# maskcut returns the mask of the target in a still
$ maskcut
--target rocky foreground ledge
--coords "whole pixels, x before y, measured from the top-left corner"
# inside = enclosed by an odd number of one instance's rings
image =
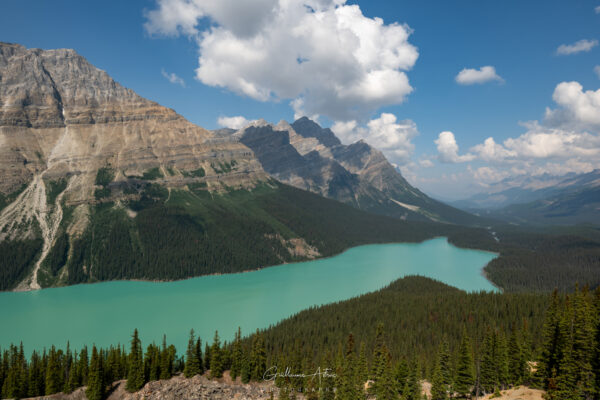
[[[204,376],[196,376],[189,379],[180,375],[167,380],[154,381],[147,383],[139,392],[131,393],[125,390],[126,380],[119,381],[114,384],[107,400],[205,400],[265,400],[270,399],[270,391],[274,389],[273,383],[260,383],[242,384],[239,380],[233,383],[227,372],[221,380],[211,380]],[[39,397],[35,399],[69,400],[87,400],[85,393],[85,388],[81,388],[70,394],[59,393],[49,396]],[[277,392],[273,396],[277,399]]]
[[[229,375],[229,371],[225,371],[223,379],[212,380],[204,376],[196,376],[189,379],[179,375],[167,380],[162,380],[149,382],[139,391],[135,393],[128,392],[125,388],[126,380],[115,382],[106,400],[268,400],[274,391],[274,399],[278,398],[277,388],[270,382],[244,384],[239,381],[232,381]],[[502,400],[543,400],[544,391],[530,388],[524,386],[520,386],[508,390],[504,390],[500,393],[500,397],[495,397],[491,394],[481,397],[480,400],[489,400],[493,399]],[[85,388],[81,388],[70,394],[59,393],[49,396],[38,397],[34,399],[55,400],[87,400],[85,393]],[[430,390],[431,385],[427,382],[422,382],[423,393],[428,399],[431,395]],[[298,394],[298,400],[304,399],[303,395]]]

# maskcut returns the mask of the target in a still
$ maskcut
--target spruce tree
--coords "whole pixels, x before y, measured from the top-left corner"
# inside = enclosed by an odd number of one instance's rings
[[[61,382],[60,373],[61,375],[59,357],[55,347],[52,346],[49,353],[48,358],[48,362],[46,371],[45,388],[45,394],[48,395],[60,392],[61,388],[60,380]]]
[[[234,381],[241,375],[242,366],[243,362],[243,352],[241,340],[241,329],[242,328],[238,327],[233,344],[232,357],[232,363],[230,371],[231,377]]]
[[[496,359],[498,373],[497,380],[501,389],[507,388],[509,380],[508,357],[508,349],[506,340],[504,335],[501,331],[496,333],[497,351],[496,350],[497,357],[497,361]]]
[[[466,397],[470,394],[474,383],[473,370],[473,357],[472,357],[470,340],[465,329],[464,328],[460,345],[456,369],[456,376],[454,386],[454,390],[459,396]]]
[[[406,384],[409,374],[409,367],[407,362],[405,358],[401,358],[397,363],[395,368],[394,375],[394,380],[396,384],[396,390],[399,395],[403,395],[405,390]]]
[[[79,361],[79,366],[80,384],[85,386],[86,385],[87,385],[88,380],[89,366],[89,362],[87,346],[84,346],[80,352]]]
[[[545,315],[545,320],[542,331],[542,338],[543,342],[540,356],[538,363],[536,376],[542,387],[546,390],[549,386],[549,379],[557,374],[558,369],[560,338],[560,330],[559,323],[560,319],[559,312],[559,299],[558,290],[555,289],[552,295],[550,303]]]
[[[145,385],[144,372],[144,367],[142,349],[137,329],[135,329],[132,337],[131,348],[129,355],[128,371],[126,388],[130,392],[135,392],[141,389]]]
[[[194,330],[192,329],[190,333],[186,355],[184,370],[184,375],[186,378],[190,378],[196,375],[200,374],[201,369],[200,366],[200,361],[198,357],[196,346],[197,343],[195,339]]]
[[[170,379],[172,375],[173,365],[173,360],[169,351],[166,340],[166,335],[163,335],[162,347],[161,351],[160,360],[160,380]]]
[[[384,385],[384,378],[385,370],[389,362],[388,354],[389,355],[387,348],[385,344],[384,327],[382,323],[377,324],[375,336],[375,346],[373,356],[373,362],[371,376],[373,383],[370,388],[370,392],[374,394],[378,393],[380,384]]]
[[[526,367],[524,353],[516,329],[513,328],[509,341],[508,350],[509,358],[508,362],[509,378],[511,384],[517,386],[524,382],[526,373]]]
[[[403,397],[406,400],[421,400],[421,387],[419,379],[419,366],[415,358],[409,367],[409,372],[404,390]]]
[[[479,365],[479,384],[485,393],[492,393],[499,383],[498,377],[497,350],[497,338],[496,334],[489,326],[483,341],[481,352],[481,359]]]
[[[440,345],[433,372],[432,386],[431,389],[432,400],[442,400],[448,398],[448,393],[451,382],[450,363],[450,356],[447,342],[443,341]]]
[[[86,390],[86,395],[89,400],[100,400],[104,398],[105,392],[105,384],[103,379],[104,375],[104,371],[102,369],[102,362],[101,360],[102,356],[97,350],[96,346],[93,345],[88,378],[88,384]]]
[[[221,378],[223,374],[224,367],[223,362],[220,339],[217,331],[215,331],[213,342],[210,351],[211,360],[210,361],[210,374],[212,378]]]
[[[362,341],[359,348],[359,355],[357,363],[356,374],[356,379],[359,384],[364,387],[364,385],[368,379],[368,375],[369,371],[367,358],[366,353],[366,345],[364,341]]]
[[[443,375],[438,361],[436,365],[434,369],[432,381],[431,392],[431,400],[444,400],[448,399],[448,390],[447,386],[443,383]]]
[[[356,361],[354,353],[355,342],[354,341],[354,337],[351,333],[347,340],[347,342],[344,363],[343,362],[341,384],[336,395],[336,399],[343,400],[355,400],[359,398],[359,393],[356,381]]]
[[[251,374],[251,379],[258,381],[262,379],[266,370],[267,366],[266,364],[267,360],[265,345],[262,334],[257,330],[253,338],[252,345],[252,349],[250,358]],[[291,366],[297,368],[301,368],[302,356],[301,351],[298,347],[300,343],[296,343],[296,350],[295,354],[297,354],[295,365]],[[301,386],[301,382],[297,382]]]
[[[29,373],[28,380],[28,396],[31,397],[42,396],[45,392],[45,388],[44,375],[42,369],[42,361],[38,353],[35,350],[32,354],[29,368],[28,373]],[[1,388],[2,372],[0,371],[0,390]],[[0,369],[3,368],[0,364]]]

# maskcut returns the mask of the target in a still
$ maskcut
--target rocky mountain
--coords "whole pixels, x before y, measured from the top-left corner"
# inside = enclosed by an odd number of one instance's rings
[[[0,43],[0,260],[0,290],[29,290],[44,287],[120,279],[172,280],[205,274],[232,272],[331,255],[358,244],[395,241],[418,241],[440,234],[433,224],[411,223],[367,213],[341,203],[281,183],[270,176],[373,211],[399,203],[397,216],[425,218],[430,209],[420,208],[430,200],[406,184],[380,153],[363,143],[343,147],[332,133],[305,119],[273,128],[263,123],[239,133],[223,130],[210,132],[191,123],[172,110],[141,97],[113,80],[107,73],[95,67],[74,51],[30,49],[14,44]],[[450,220],[438,212],[431,219]],[[391,201],[388,195],[394,187],[398,190]]]
[[[265,171],[280,181],[351,205],[362,210],[408,220],[433,221],[463,224],[476,224],[481,222],[478,218],[432,199],[408,183],[400,173],[390,164],[382,153],[362,140],[349,145],[343,145],[330,129],[322,127],[304,116],[292,124],[282,121],[275,125],[259,120],[236,132],[222,130],[218,132],[224,136],[231,134],[255,153]]]
[[[581,174],[571,174],[561,177],[552,176],[530,177],[522,177],[517,180],[504,181],[497,186],[503,189],[478,195],[456,204],[470,211],[498,219],[506,220],[513,223],[528,224],[552,224],[561,225],[584,224],[600,224],[600,170],[595,170],[589,173]]]
[[[37,272],[56,239],[64,214],[63,205],[74,207],[71,224],[66,230],[74,234],[84,231],[89,221],[89,205],[127,192],[132,196],[137,179],[143,180],[148,173],[155,181],[175,188],[199,182],[216,190],[226,187],[250,188],[268,178],[250,150],[239,142],[218,140],[212,133],[189,122],[172,110],[145,99],[114,81],[107,73],[93,66],[74,51],[67,49],[51,50],[27,49],[20,45],[0,43],[0,205],[4,206],[0,218],[0,240],[20,240],[41,236],[44,242],[42,252],[32,273],[23,287],[39,288]],[[105,182],[98,182],[98,171],[105,171],[110,178]],[[222,167],[234,163],[234,167]]]

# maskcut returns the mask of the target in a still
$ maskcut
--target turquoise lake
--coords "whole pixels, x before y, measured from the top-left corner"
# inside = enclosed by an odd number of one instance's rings
[[[81,348],[84,344],[106,346],[113,344],[127,344],[134,328],[139,329],[144,348],[150,342],[160,343],[165,333],[169,343],[175,344],[180,354],[185,350],[190,328],[194,329],[204,341],[211,341],[217,328],[222,339],[230,340],[239,325],[245,335],[259,328],[264,328],[311,306],[339,301],[382,288],[402,276],[416,274],[433,278],[467,291],[497,290],[482,274],[482,268],[497,255],[488,252],[460,249],[449,244],[445,238],[438,238],[416,244],[386,244],[358,246],[334,257],[314,261],[282,265],[244,273],[208,276],[173,282],[117,281],[17,293],[7,292],[0,293],[0,347],[4,348],[11,343],[23,342],[27,353],[54,344],[63,348],[69,340],[72,348]]]

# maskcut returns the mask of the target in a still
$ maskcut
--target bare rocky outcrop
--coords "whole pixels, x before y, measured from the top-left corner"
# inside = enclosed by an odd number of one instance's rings
[[[193,124],[172,110],[140,96],[116,82],[105,72],[92,65],[83,57],[71,49],[41,50],[0,42],[0,177],[0,194],[8,195],[21,191],[10,204],[0,211],[0,241],[42,237],[43,246],[32,270],[18,286],[17,290],[39,289],[38,272],[54,243],[63,219],[63,205],[76,207],[66,231],[72,236],[85,231],[89,213],[88,206],[97,202],[95,181],[99,170],[109,168],[113,173],[112,187],[121,187],[153,170],[160,171],[159,178],[153,178],[154,182],[169,188],[185,188],[191,184],[202,185],[206,190],[219,191],[235,188],[251,188],[268,178],[252,151],[237,140],[220,136]],[[61,180],[69,183],[64,190],[49,197],[47,185]]]
[[[119,381],[114,383],[106,400],[236,400],[265,400],[270,399],[271,391],[274,391],[274,398],[277,398],[277,388],[270,382],[243,384],[238,379],[235,383],[229,379],[211,380],[204,376],[197,376],[188,379],[182,376],[177,376],[167,380],[154,381],[147,383],[139,392],[131,393],[125,389],[126,381]],[[48,396],[44,396],[37,399],[68,400],[87,400],[85,393],[85,388],[81,388],[70,394],[60,393]]]
[[[229,135],[239,140],[254,151],[265,171],[281,181],[296,187],[347,203],[364,210],[405,219],[428,220],[459,223],[472,222],[469,215],[432,199],[408,183],[396,167],[391,164],[381,152],[362,140],[349,145],[343,145],[330,129],[322,127],[304,116],[292,124],[282,121],[277,124],[270,124],[263,120],[254,121],[246,127],[236,132],[218,131],[221,136]]]
[[[71,175],[84,176],[79,185],[72,188],[65,196],[72,201],[85,201],[93,197],[93,180],[98,169],[108,165],[126,175],[140,175],[148,169],[160,167],[183,171],[204,168],[207,180],[230,186],[247,186],[267,177],[250,149],[237,141],[218,138],[210,132],[189,122],[172,110],[145,99],[114,81],[107,73],[93,66],[73,50],[67,49],[50,50],[27,49],[19,45],[0,43],[0,173],[4,177],[0,181],[0,192],[9,193],[30,182],[35,175],[42,174],[46,180]],[[216,163],[236,160],[237,170],[224,173],[215,171],[211,166]],[[176,173],[172,180],[174,184],[185,184]]]

